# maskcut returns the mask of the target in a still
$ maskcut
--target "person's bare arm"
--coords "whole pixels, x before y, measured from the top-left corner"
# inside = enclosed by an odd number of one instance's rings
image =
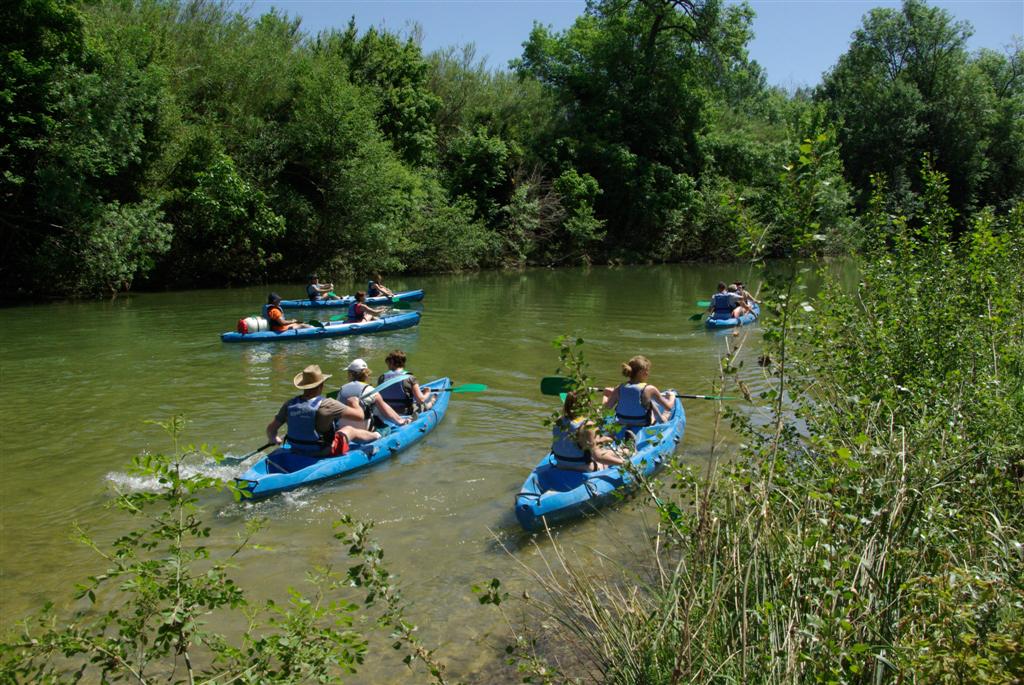
[[[418,383],[413,383],[412,387],[413,395],[418,402],[428,408],[430,407],[437,398],[437,394],[429,388],[425,390],[421,388]]]
[[[387,404],[387,403],[379,393],[375,396],[374,401],[376,406],[384,416],[393,422],[400,425],[411,422],[411,417],[403,417],[396,412],[391,406]]]
[[[597,463],[604,466],[608,466],[622,464],[624,460],[615,451],[601,446],[607,442],[599,436],[596,429],[592,423],[588,423],[580,432],[581,436],[581,445],[585,450],[589,450],[592,458]]]
[[[648,393],[648,398],[652,405],[655,401],[669,412],[661,412],[655,406],[655,410],[659,418],[659,422],[663,422],[667,420],[670,413],[674,406],[675,398],[675,392],[670,390],[663,394],[656,387],[648,385],[644,390]]]
[[[283,424],[275,417],[268,425],[266,428],[266,434],[269,442],[273,442],[279,445],[283,443],[283,439],[277,434],[279,429]]]

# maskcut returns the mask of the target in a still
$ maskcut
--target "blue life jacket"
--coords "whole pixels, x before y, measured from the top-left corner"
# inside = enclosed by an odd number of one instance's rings
[[[415,399],[411,392],[411,382],[402,381],[385,388],[379,393],[386,403],[390,406],[400,415],[412,415],[415,404]],[[378,386],[397,376],[408,374],[409,372],[405,370],[393,371],[389,370],[378,378]]]
[[[647,426],[653,424],[651,407],[643,403],[643,392],[647,383],[624,383],[619,386],[619,396],[616,406],[616,421],[622,425],[628,427],[641,426]]]
[[[302,396],[298,396],[289,401],[287,408],[287,430],[286,440],[291,446],[293,450],[301,454],[315,455],[320,453],[333,437],[333,431],[327,436],[321,435],[316,429],[316,420],[317,410],[324,399],[322,395],[305,401]]]
[[[309,284],[306,289],[307,294],[308,298],[312,301],[316,301],[320,299],[321,295],[317,288],[314,284]]]
[[[572,421],[565,417],[561,417],[552,427],[553,441],[551,451],[555,457],[556,463],[560,462],[577,464],[591,462],[591,456],[588,450],[582,450],[577,441],[578,433],[585,423],[587,419],[579,419]]]
[[[360,303],[357,300],[349,305],[347,313],[347,322],[351,323],[360,322],[365,319],[365,312],[360,313],[359,307]]]
[[[722,293],[717,293],[712,296],[712,301],[713,311],[712,318],[721,319],[732,318],[732,313],[741,298],[736,293],[724,292]]]

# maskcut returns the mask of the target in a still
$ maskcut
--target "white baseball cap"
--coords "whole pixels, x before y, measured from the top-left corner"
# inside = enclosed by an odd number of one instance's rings
[[[353,372],[357,372],[362,371],[368,369],[367,363],[361,358],[357,358],[350,363],[346,370]]]

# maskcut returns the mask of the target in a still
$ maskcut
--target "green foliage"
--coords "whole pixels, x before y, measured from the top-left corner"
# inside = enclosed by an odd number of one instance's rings
[[[155,202],[142,197],[146,170],[156,155],[164,97],[162,72],[152,64],[136,61],[131,54],[108,50],[102,42],[90,38],[78,13],[68,3],[30,2],[13,4],[6,12],[12,24],[26,29],[5,46],[0,145],[5,171],[0,189],[5,205],[3,222],[10,227],[10,264],[4,275],[14,292],[89,293],[130,287],[135,274],[145,274],[168,245],[168,229]]]
[[[231,570],[242,552],[253,548],[252,540],[265,522],[252,520],[223,553],[202,517],[202,495],[227,489],[238,499],[243,495],[231,484],[195,472],[194,459],[222,458],[219,453],[178,443],[185,420],[179,417],[160,423],[174,439],[174,454],[144,454],[134,459],[131,473],[158,484],[151,490],[119,494],[113,504],[140,526],[120,535],[107,551],[82,530],[78,538],[97,552],[109,567],[78,586],[75,597],[87,604],[68,618],[57,617],[51,604],[0,645],[0,679],[4,682],[159,682],[338,683],[344,674],[355,673],[367,653],[367,639],[352,627],[360,606],[346,598],[348,587],[362,588],[367,608],[382,600],[386,605],[377,623],[394,629],[398,644],[411,646],[407,664],[414,656],[425,661],[436,683],[444,683],[443,667],[413,634],[415,627],[405,619],[402,597],[383,563],[383,552],[368,536],[370,526],[345,518],[341,524],[354,532],[337,534],[359,562],[343,575],[328,568],[316,568],[307,575],[310,595],[289,589],[286,605],[271,600],[255,605],[231,577]],[[234,614],[244,620],[245,629],[233,640],[209,630],[208,623]]]
[[[564,33],[535,26],[511,72],[490,70],[471,45],[423,55],[415,30],[404,36],[379,29],[304,34],[297,19],[273,10],[255,19],[223,0],[154,2],[23,0],[0,9],[7,31],[0,57],[0,220],[11,235],[3,278],[11,297],[111,293],[134,286],[210,285],[296,278],[314,269],[342,278],[369,271],[434,271],[493,266],[729,258],[754,245],[765,256],[844,251],[864,239],[847,214],[849,187],[866,210],[874,177],[885,183],[894,207],[908,207],[922,187],[915,166],[925,153],[951,180],[951,201],[960,218],[953,236],[985,205],[1004,211],[1024,194],[1024,74],[1019,43],[1005,53],[964,51],[969,28],[920,0],[872,12],[815,97],[766,87],[763,70],[748,57],[752,8],[716,0],[598,0]]]
[[[854,35],[852,44],[826,78],[820,92],[840,126],[839,141],[847,173],[861,194],[861,207],[866,205],[872,174],[884,173],[893,192],[904,193],[921,188],[916,171],[917,160],[930,153],[937,167],[951,179],[953,206],[960,211],[1010,200],[1024,192],[1024,177],[1015,171],[1022,153],[1019,122],[1024,109],[1018,82],[1020,51],[1004,61],[990,53],[979,56],[977,65],[968,55],[965,44],[972,31],[966,23],[955,22],[946,10],[929,6],[922,0],[905,0],[901,9],[880,8],[870,11]]]
[[[212,277],[216,283],[249,282],[263,276],[268,265],[280,258],[280,254],[267,254],[265,247],[285,235],[285,221],[270,209],[267,196],[241,177],[233,160],[224,153],[213,154],[208,166],[193,175],[191,188],[182,191],[182,197],[174,206],[174,221],[179,226],[171,253],[177,267],[168,280],[194,285]]]
[[[564,241],[557,251],[561,258],[590,263],[592,251],[596,249],[597,243],[605,238],[605,221],[598,219],[595,215],[594,205],[601,191],[596,179],[588,174],[581,174],[574,169],[568,169],[554,180],[554,189],[560,199],[561,206],[565,213],[563,228]]]
[[[849,216],[851,199],[842,176],[842,167],[833,132],[829,131],[803,140],[780,174],[780,189],[772,198],[775,210],[773,226],[770,232],[768,251],[773,254],[793,254],[802,256],[826,251],[841,252],[845,242],[850,239],[852,223]]]
[[[710,84],[743,61],[742,47],[751,18],[744,7],[724,7],[715,0],[684,6],[669,2],[597,2],[564,33],[556,34],[536,25],[517,65],[519,73],[535,77],[550,89],[558,103],[562,125],[553,148],[561,164],[569,164],[595,178],[603,192],[597,204],[597,215],[606,221],[613,250],[624,255],[639,250],[661,260],[668,256],[665,245],[684,239],[680,231],[684,213],[692,205],[693,178],[699,175],[704,160],[697,141],[706,124]]]
[[[328,35],[319,39],[328,54],[337,55],[346,67],[350,80],[356,85],[368,87],[376,98],[375,118],[379,129],[392,144],[403,160],[415,166],[428,165],[433,159],[436,145],[433,124],[434,113],[440,103],[439,99],[425,87],[429,68],[421,53],[419,46],[410,37],[403,42],[393,34],[371,29],[359,38],[353,17],[344,33]]]

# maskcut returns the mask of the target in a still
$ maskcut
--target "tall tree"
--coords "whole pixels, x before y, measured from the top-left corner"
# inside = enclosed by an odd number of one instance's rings
[[[552,148],[557,166],[571,165],[596,178],[602,192],[597,197],[598,215],[607,221],[609,238],[625,253],[635,253],[639,245],[653,257],[666,256],[650,250],[680,241],[685,212],[693,198],[694,179],[701,174],[704,161],[698,135],[704,128],[713,84],[720,83],[747,58],[742,49],[750,35],[751,10],[745,5],[726,5],[719,0],[591,0],[584,15],[568,30],[560,34],[535,25],[517,68],[521,74],[534,76],[554,92],[564,126]]]
[[[871,175],[883,171],[893,191],[919,190],[920,178],[917,172],[922,157],[928,154],[936,168],[949,177],[951,203],[959,210],[972,209],[982,198],[992,198],[985,188],[993,173],[993,160],[988,157],[993,131],[993,106],[1001,99],[993,90],[992,83],[973,67],[965,43],[973,31],[967,22],[956,22],[946,10],[928,6],[923,0],[905,0],[901,9],[881,8],[871,10],[854,33],[851,46],[826,77],[818,96],[828,101],[832,116],[840,123],[839,138],[846,170],[864,202],[871,189]]]

